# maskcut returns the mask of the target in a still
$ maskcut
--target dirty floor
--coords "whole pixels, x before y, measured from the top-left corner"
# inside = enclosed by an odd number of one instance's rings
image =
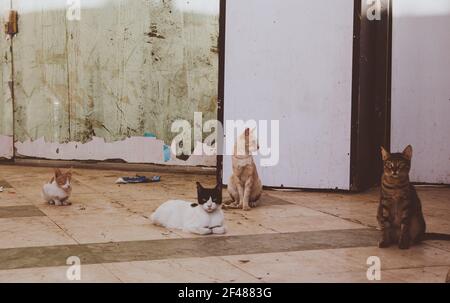
[[[268,191],[263,195],[261,207],[248,212],[234,210],[225,212],[228,234],[224,236],[196,236],[178,231],[170,231],[149,224],[149,215],[162,203],[169,199],[196,200],[195,182],[199,181],[207,185],[214,185],[215,177],[174,174],[160,174],[163,182],[152,184],[128,185],[113,184],[118,177],[137,174],[128,172],[74,169],[74,188],[70,207],[56,207],[45,204],[40,196],[41,186],[51,177],[52,169],[1,165],[0,170],[0,225],[0,282],[70,282],[67,277],[69,258],[74,256],[81,260],[81,282],[367,282],[368,258],[374,256],[381,260],[381,282],[444,282],[450,267],[450,242],[428,241],[407,251],[401,251],[394,247],[384,250],[377,249],[376,213],[378,189],[374,189],[362,194]],[[450,188],[419,187],[430,232],[450,234]]]

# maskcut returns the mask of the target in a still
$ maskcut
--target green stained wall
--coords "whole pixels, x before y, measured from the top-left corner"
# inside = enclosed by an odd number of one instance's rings
[[[11,95],[10,85],[11,75],[11,57],[10,46],[11,42],[7,40],[3,30],[0,30],[0,67],[1,65],[0,74],[0,136],[13,136],[13,105]],[[4,0],[1,0],[0,5],[0,24],[4,24],[5,20],[5,16],[9,6]]]
[[[170,130],[172,122],[179,118],[193,121],[195,111],[204,112],[204,119],[215,119],[218,81],[218,53],[219,11],[191,9],[189,5],[180,6],[181,0],[116,0],[92,1],[90,5],[82,8],[80,21],[69,21],[66,17],[66,0],[62,0],[59,6],[49,7],[45,1],[13,0],[13,8],[20,13],[19,34],[14,40],[15,90],[15,134],[18,141],[35,140],[44,136],[46,141],[63,143],[74,141],[88,142],[93,136],[102,137],[108,142],[118,141],[130,136],[142,136],[146,133],[151,133],[168,143],[175,137]],[[218,9],[218,0],[196,0],[210,6],[214,1]],[[0,133],[4,131],[3,120],[0,114]],[[5,105],[4,100],[0,105],[2,112]]]

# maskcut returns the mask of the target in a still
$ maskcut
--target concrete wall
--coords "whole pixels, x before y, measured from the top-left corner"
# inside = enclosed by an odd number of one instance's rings
[[[10,83],[11,79],[11,54],[10,49],[11,41],[6,39],[6,36],[2,28],[0,32],[0,159],[5,158],[10,159],[13,155],[13,105],[11,95]],[[4,24],[6,15],[9,8],[9,1],[2,0],[0,3],[0,24]]]
[[[114,159],[120,151],[124,153],[120,158],[139,162],[166,163],[164,156],[164,145],[170,144],[175,134],[171,134],[171,123],[178,119],[193,121],[195,111],[204,112],[204,119],[216,118],[217,106],[218,68],[219,0],[150,0],[99,0],[81,1],[81,21],[71,21],[66,18],[67,0],[12,0],[12,7],[20,13],[20,32],[14,40],[15,90],[15,131],[17,154],[21,156],[57,159],[93,159],[97,160]],[[127,145],[127,140],[144,141],[137,150],[114,148],[122,144]],[[195,163],[210,165],[215,163],[196,160]],[[84,144],[89,144],[87,152],[82,152]],[[105,147],[111,149],[111,155],[104,152]]]
[[[412,168],[412,179],[417,182],[438,183],[450,183],[450,32],[450,0],[393,0],[393,55],[392,78],[392,150],[401,151],[410,143],[414,149],[414,156]]]

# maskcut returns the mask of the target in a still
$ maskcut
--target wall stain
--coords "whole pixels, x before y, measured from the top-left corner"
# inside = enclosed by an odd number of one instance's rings
[[[158,32],[158,27],[156,23],[152,23],[149,32],[145,33],[145,35],[151,38],[166,39],[164,36],[159,33]]]
[[[21,34],[15,38],[17,100],[15,109],[17,126],[15,132],[18,141],[35,140],[44,137],[47,142],[88,142],[95,137],[104,138],[106,142],[116,142],[132,136],[142,136],[149,131],[168,144],[175,135],[171,131],[171,125],[177,118],[193,122],[194,112],[203,112],[204,120],[215,119],[217,113],[219,13],[211,15],[201,14],[191,11],[180,10],[174,1],[134,1],[128,0],[95,9],[84,9],[82,22],[67,23],[65,9],[48,11],[44,3],[36,4],[40,9],[32,13],[22,15],[20,19]]]

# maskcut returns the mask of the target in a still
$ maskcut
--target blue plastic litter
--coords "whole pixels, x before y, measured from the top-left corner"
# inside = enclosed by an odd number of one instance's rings
[[[144,132],[144,137],[151,138],[156,138],[156,135],[152,133],[148,132],[146,132],[145,134]]]
[[[170,146],[166,145],[164,145],[163,151],[164,157],[164,161],[167,162],[171,160],[171,150]]]
[[[154,183],[162,181],[160,176],[155,176],[151,178],[150,178],[143,176],[137,176],[135,177],[123,177],[119,178],[116,182],[116,184],[133,184],[150,183]]]

